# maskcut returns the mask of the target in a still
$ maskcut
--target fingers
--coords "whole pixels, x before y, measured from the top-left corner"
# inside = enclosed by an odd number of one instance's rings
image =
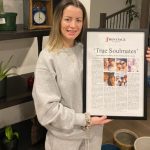
[[[111,119],[107,119],[107,116],[101,116],[103,117],[99,117],[99,119],[100,123],[105,124],[111,122],[109,121],[113,121]]]
[[[104,116],[100,117],[92,117],[91,120],[91,125],[103,125],[108,123],[112,121],[111,119],[107,119],[107,116]]]
[[[150,47],[149,46],[147,50],[150,51]]]
[[[150,54],[150,47],[148,47],[146,53],[149,54]]]
[[[146,57],[146,59],[149,63],[150,61],[150,47],[149,46],[147,50],[146,54],[147,52]]]
[[[150,55],[146,55],[146,59],[149,63],[150,61]]]

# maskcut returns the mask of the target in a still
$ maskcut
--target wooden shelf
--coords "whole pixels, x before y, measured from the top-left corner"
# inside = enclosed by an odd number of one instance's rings
[[[23,26],[23,24],[18,24],[17,27],[16,31],[1,31],[0,34],[0,41],[7,40],[17,39],[24,38],[40,37],[41,36],[48,36],[50,32],[50,29],[45,29],[31,30],[25,29]]]
[[[31,89],[28,88],[28,86],[27,81],[30,76],[33,76],[33,73],[29,73],[27,74],[21,75],[19,76],[9,77],[7,83],[7,94],[5,98],[1,98],[0,101],[0,109],[4,109],[4,108],[12,106],[23,103],[27,102],[32,100]]]
[[[24,38],[30,38],[37,37],[38,43],[38,53],[42,50],[42,46],[43,36],[48,36],[50,32],[50,29],[43,29],[33,30],[29,30],[24,28],[23,24],[18,24],[17,27],[16,31],[1,31],[0,34],[0,41],[7,40],[19,39]]]

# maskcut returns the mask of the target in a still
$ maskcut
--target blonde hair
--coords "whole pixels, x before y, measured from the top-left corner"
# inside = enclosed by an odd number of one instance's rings
[[[82,3],[78,0],[62,0],[58,5],[55,10],[53,18],[53,22],[51,32],[49,38],[49,40],[46,46],[50,51],[57,50],[58,50],[63,47],[63,44],[61,30],[60,30],[62,15],[63,17],[63,12],[65,8],[71,5],[77,7],[81,9],[83,13],[83,26],[81,32],[75,40],[77,41],[75,42],[82,42],[83,40],[83,34],[86,27],[87,29],[87,17],[86,10]]]

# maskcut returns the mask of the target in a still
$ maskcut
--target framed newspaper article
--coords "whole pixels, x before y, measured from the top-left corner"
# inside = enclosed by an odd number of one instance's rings
[[[145,52],[147,48],[147,44],[148,40],[146,30],[133,30],[107,29],[86,29],[86,36],[84,46],[84,54],[83,87],[83,106],[84,112],[87,112],[94,116],[100,116],[105,115],[109,118],[116,119],[138,119],[138,120],[147,118],[147,108],[146,110],[147,103],[146,88],[147,84],[146,80],[147,76],[147,63],[145,59]]]

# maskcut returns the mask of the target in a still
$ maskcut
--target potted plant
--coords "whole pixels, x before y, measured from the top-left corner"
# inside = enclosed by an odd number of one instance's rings
[[[16,30],[16,19],[17,13],[13,12],[4,12],[4,9],[3,0],[0,0],[0,21],[1,19],[0,27],[0,31],[7,31]]]
[[[136,12],[134,8],[132,8],[128,11],[129,15],[129,28],[134,18],[138,18],[139,17],[139,13],[137,11]],[[133,1],[131,0],[126,0],[126,5],[128,6],[132,6],[133,5]]]
[[[10,66],[10,63],[13,56],[10,56],[10,57],[6,63],[3,62],[5,61],[0,61],[0,98],[2,98],[6,96],[6,92],[7,82],[7,78],[10,74],[11,75],[15,73],[9,73],[9,71],[13,68],[17,68],[14,66]]]
[[[9,126],[5,127],[3,142],[4,150],[17,150],[18,148],[19,133],[18,132],[14,132],[11,126]]]

